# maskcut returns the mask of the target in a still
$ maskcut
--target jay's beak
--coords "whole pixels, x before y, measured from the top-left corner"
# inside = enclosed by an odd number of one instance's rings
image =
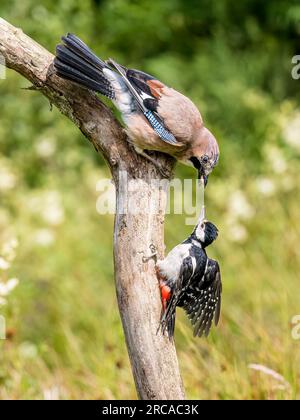
[[[199,184],[204,186],[205,187],[207,186],[208,180],[208,176],[206,176],[203,172],[202,167],[198,172],[198,174]]]

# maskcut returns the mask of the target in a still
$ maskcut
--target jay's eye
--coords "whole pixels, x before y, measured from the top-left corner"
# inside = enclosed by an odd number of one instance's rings
[[[205,226],[203,222],[201,225],[202,230],[203,229],[204,229]]]
[[[201,163],[207,164],[209,160],[209,157],[206,155],[204,155],[201,160],[203,162]]]

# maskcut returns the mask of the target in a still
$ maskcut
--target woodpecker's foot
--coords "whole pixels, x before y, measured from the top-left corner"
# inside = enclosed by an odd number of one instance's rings
[[[151,243],[149,247],[152,254],[148,256],[144,256],[143,259],[143,263],[145,263],[149,261],[149,260],[153,258],[155,261],[156,263],[157,259],[157,249],[155,245]]]

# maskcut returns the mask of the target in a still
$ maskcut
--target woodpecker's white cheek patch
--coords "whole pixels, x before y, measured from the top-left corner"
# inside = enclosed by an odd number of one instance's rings
[[[196,232],[195,233],[197,238],[202,242],[204,242],[205,238],[205,234],[204,229],[202,229],[200,224],[199,224],[196,229]]]

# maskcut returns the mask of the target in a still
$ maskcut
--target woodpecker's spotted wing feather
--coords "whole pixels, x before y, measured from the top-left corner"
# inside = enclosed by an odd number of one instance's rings
[[[191,282],[186,299],[185,300],[182,305],[194,327],[194,336],[202,336],[203,334],[208,335],[214,318],[216,326],[217,325],[220,317],[222,285],[219,264],[215,260],[208,259],[207,262],[203,278],[197,281]]]

